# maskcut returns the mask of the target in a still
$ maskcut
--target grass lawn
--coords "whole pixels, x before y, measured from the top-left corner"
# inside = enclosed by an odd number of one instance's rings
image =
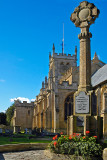
[[[12,144],[27,143],[50,143],[52,140],[49,139],[48,141],[46,137],[46,140],[41,138],[38,139],[37,137],[33,137],[32,135],[28,136],[30,135],[16,135],[12,137],[9,137],[5,136],[7,137],[1,136],[0,137],[0,145],[8,144]],[[30,140],[29,137],[32,136],[32,137]]]

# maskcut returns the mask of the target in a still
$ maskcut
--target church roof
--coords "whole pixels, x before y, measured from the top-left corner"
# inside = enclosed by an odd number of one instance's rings
[[[94,61],[95,59],[99,60],[99,59],[96,52],[95,53],[93,59]]]
[[[91,78],[91,82],[93,87],[97,86],[98,85],[107,80],[107,64],[106,64],[98,70]]]
[[[95,63],[100,66],[103,67],[101,66],[105,65],[105,63],[101,61],[98,57],[97,53],[95,52],[94,56],[91,62],[93,64],[94,63],[95,65]]]

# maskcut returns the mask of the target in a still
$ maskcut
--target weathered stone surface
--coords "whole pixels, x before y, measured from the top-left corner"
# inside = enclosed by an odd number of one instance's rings
[[[88,2],[86,1],[84,1],[80,3],[80,7],[82,8],[86,6],[87,6]]]
[[[73,157],[70,159],[70,156],[66,156],[62,155],[63,156],[58,155],[52,158],[50,155],[47,155],[49,153],[48,151],[46,155],[46,151],[45,153],[44,150],[32,150],[30,151],[16,152],[2,153],[0,153],[0,160],[5,160],[3,159],[7,160],[83,160],[82,157],[77,157],[75,158]],[[95,159],[94,157],[92,160],[100,160],[99,158]],[[63,159],[58,159],[61,158]]]
[[[21,151],[34,149],[34,150],[38,149],[37,150],[41,149],[42,150],[46,149],[48,145],[48,143],[24,143],[20,144],[14,144],[0,145],[0,152],[9,152],[13,151],[11,152],[16,151]]]
[[[74,13],[70,16],[72,17],[72,20],[74,23],[77,17],[76,13]]]
[[[97,17],[99,13],[99,11],[95,6],[92,10],[92,16],[93,16]]]
[[[79,12],[79,18],[82,20],[86,20],[89,15],[89,9],[87,7],[85,10],[85,8]]]
[[[2,153],[0,153],[0,160],[52,160],[44,155],[44,150],[32,150],[30,151],[16,152]]]
[[[45,150],[44,153],[45,157],[46,155],[48,159],[49,158],[52,160],[84,160],[84,158],[83,158],[80,156],[69,155],[59,154],[53,153],[48,150]],[[85,156],[85,160],[100,160],[102,159],[100,158],[96,157],[98,158],[93,157],[90,159],[87,157],[86,158]],[[106,160],[105,158],[104,160]]]
[[[103,160],[107,160],[107,149],[106,147],[103,151]]]
[[[93,22],[94,24],[95,19],[97,18],[99,14],[99,10],[95,7],[93,3],[90,3],[86,1],[82,1],[84,2],[81,2],[79,6],[76,8],[75,7],[74,13],[72,13],[70,18],[72,22],[77,26],[75,27],[81,27],[79,28],[84,27],[90,26]]]
[[[16,102],[15,100],[15,108],[14,115],[12,119],[12,123],[14,128],[14,132],[19,132],[21,130],[26,130],[24,129],[29,128],[29,131],[32,127],[33,118],[34,106],[34,102],[28,103],[25,101],[22,103],[21,102],[17,100]]]
[[[49,151],[50,150],[45,150],[44,153],[44,155],[51,159],[52,160],[72,160],[70,159],[75,160],[83,160],[83,158],[79,156],[80,157],[75,157],[71,155],[70,155],[56,154]]]
[[[70,18],[72,22],[77,26],[75,27],[79,27],[81,28],[81,32],[78,36],[78,37],[80,40],[80,65],[79,76],[80,74],[79,85],[78,90],[81,90],[86,91],[91,90],[91,56],[90,43],[90,39],[92,36],[93,35],[89,32],[89,28],[90,26],[95,20],[98,16],[99,14],[99,10],[92,4],[86,1],[82,1],[79,6],[75,9],[73,13],[72,13]]]

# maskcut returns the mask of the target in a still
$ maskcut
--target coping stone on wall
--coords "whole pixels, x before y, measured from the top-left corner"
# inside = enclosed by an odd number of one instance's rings
[[[106,147],[103,151],[103,160],[107,160],[107,149]]]
[[[0,152],[3,152],[1,153],[6,152],[11,152],[18,151],[33,150],[45,150],[47,147],[49,143],[22,143],[20,144],[14,144],[0,145]]]

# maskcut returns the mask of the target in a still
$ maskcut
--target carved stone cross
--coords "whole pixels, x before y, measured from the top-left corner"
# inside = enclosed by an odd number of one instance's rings
[[[92,36],[93,35],[89,32],[89,28],[92,23],[94,23],[95,20],[98,16],[100,12],[99,9],[97,9],[93,3],[90,3],[86,1],[84,1],[80,3],[80,5],[76,8],[75,9],[73,13],[72,13],[70,18],[73,23],[74,23],[76,27],[80,27],[81,28],[81,32],[78,36],[78,37],[80,40],[80,58],[79,79],[79,85],[78,90],[83,91],[87,91],[91,90],[91,58],[90,43],[90,39]]]

